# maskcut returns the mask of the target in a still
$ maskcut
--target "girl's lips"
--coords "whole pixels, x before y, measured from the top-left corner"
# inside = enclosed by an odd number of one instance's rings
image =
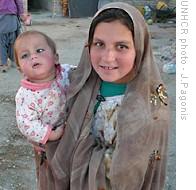
[[[99,66],[102,68],[106,70],[113,70],[119,68],[117,67],[105,66]]]

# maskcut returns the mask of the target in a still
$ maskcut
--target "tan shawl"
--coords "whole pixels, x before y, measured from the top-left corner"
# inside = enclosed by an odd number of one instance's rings
[[[128,4],[122,3],[111,3],[106,5],[98,11],[95,17],[102,11],[109,8],[119,8],[125,10],[133,20],[134,26],[134,40],[136,51],[136,57],[133,78],[129,83],[117,118],[117,141],[113,156],[110,175],[112,188],[114,190],[159,190],[163,189],[165,176],[168,138],[169,115],[168,106],[166,106],[166,97],[165,92],[160,84],[163,84],[157,66],[154,62],[148,29],[142,16],[138,10]],[[87,47],[85,47],[77,70],[71,74],[72,81],[68,98],[70,99],[68,113],[67,126],[64,134],[56,149],[51,147],[53,144],[48,143],[48,151],[49,165],[52,169],[53,177],[53,189],[88,190],[104,189],[106,185],[103,158],[105,148],[95,143],[93,136],[89,133],[93,116],[93,109],[96,102],[96,96],[99,90],[100,80],[98,76],[94,71],[91,66]]]

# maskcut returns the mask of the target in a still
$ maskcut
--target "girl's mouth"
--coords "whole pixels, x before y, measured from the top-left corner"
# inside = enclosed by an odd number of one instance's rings
[[[117,67],[104,66],[99,66],[103,69],[106,70],[113,70],[119,68]]]

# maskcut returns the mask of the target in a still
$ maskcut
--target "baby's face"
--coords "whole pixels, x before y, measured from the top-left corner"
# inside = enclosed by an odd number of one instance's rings
[[[38,34],[33,34],[25,36],[18,41],[16,45],[16,49],[19,65],[21,70],[29,81],[39,83],[48,81],[55,77],[55,66],[58,62],[58,57],[54,54],[52,50],[49,46],[46,40],[42,35]]]

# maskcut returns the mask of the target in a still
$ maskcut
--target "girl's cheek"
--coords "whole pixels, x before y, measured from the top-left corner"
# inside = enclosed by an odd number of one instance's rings
[[[97,52],[92,51],[90,56],[91,58],[91,60],[93,63],[98,61],[100,58],[101,57],[99,53]]]

